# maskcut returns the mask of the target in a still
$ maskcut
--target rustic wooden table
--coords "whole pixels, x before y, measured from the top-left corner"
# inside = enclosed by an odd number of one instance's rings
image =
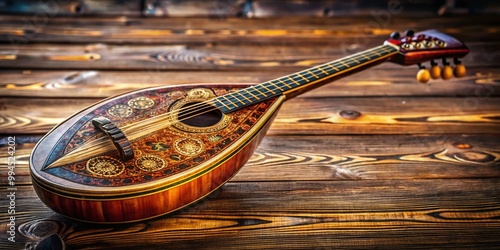
[[[44,22],[29,16],[0,16],[0,152],[1,180],[0,249],[18,249],[33,247],[50,234],[57,233],[68,249],[198,249],[345,249],[358,248],[404,249],[461,248],[493,249],[500,247],[500,68],[498,16],[483,15],[462,17],[393,17],[378,28],[369,25],[374,17],[306,18],[301,17],[252,19],[232,18],[49,17]],[[173,214],[143,222],[121,225],[95,225],[78,222],[62,217],[44,206],[34,193],[29,175],[28,161],[30,152],[41,136],[69,115],[105,97],[144,87],[203,82],[224,83],[261,82],[378,45],[393,31],[403,31],[408,28],[419,30],[434,28],[462,39],[472,51],[463,61],[468,70],[467,78],[434,81],[424,86],[414,79],[418,68],[385,64],[332,83],[286,102],[260,148],[240,173],[213,195],[194,205]],[[8,186],[8,144],[10,136],[15,136],[15,184]],[[9,233],[9,187],[15,188],[15,242],[8,241]],[[360,116],[346,119],[339,114],[344,110],[360,112]]]

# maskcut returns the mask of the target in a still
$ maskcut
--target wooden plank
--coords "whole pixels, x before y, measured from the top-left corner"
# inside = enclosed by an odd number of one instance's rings
[[[108,249],[136,249],[146,245],[151,249],[162,249],[171,245],[178,249],[208,248],[243,249],[304,249],[312,246],[329,249],[375,248],[396,249],[462,248],[467,247],[494,249],[499,245],[498,234],[500,227],[499,179],[435,179],[430,180],[388,180],[317,182],[262,182],[228,183],[219,192],[200,203],[173,215],[166,216],[140,223],[96,226],[65,219],[45,208],[36,197],[31,187],[21,185],[16,192],[16,224],[19,228],[15,243],[7,242],[5,233],[1,235],[3,249],[22,248],[28,243],[35,244],[51,233],[58,233],[69,249],[84,249],[104,246]],[[7,232],[7,213],[1,213],[0,231]],[[3,198],[0,203],[3,208],[8,207],[8,200]]]
[[[0,45],[0,67],[8,69],[99,69],[156,71],[167,70],[205,70],[256,69],[260,71],[280,69],[295,70],[300,70],[350,55],[358,51],[372,48],[368,46],[348,53],[341,47],[282,46],[254,46],[250,45],[240,46],[209,45],[201,46],[170,45],[154,46],[116,46],[99,44],[79,45],[18,45],[14,51],[12,45]],[[493,67],[500,59],[500,43],[468,43],[472,53],[463,59],[463,63],[469,67]],[[403,66],[391,63],[386,63],[376,67],[401,70]],[[373,47],[383,42],[379,41]]]
[[[30,17],[0,16],[0,41],[17,45],[38,42],[77,43],[177,44],[181,43],[196,44],[216,43],[221,44],[296,44],[341,45],[357,47],[366,46],[374,41],[379,43],[388,38],[393,31],[402,32],[409,28],[417,30],[437,29],[466,41],[496,41],[500,35],[495,25],[498,21],[498,16],[490,15],[472,16],[465,19],[427,18],[390,15],[390,18],[371,16],[366,17],[312,18],[236,19],[179,18],[169,19],[142,19],[122,17],[110,18],[77,18],[73,19],[54,17],[39,21]]]
[[[341,16],[368,15],[373,12],[386,10],[390,8],[392,12],[397,13],[413,14],[417,13],[422,14],[432,14],[436,15],[438,6],[432,4],[432,1],[420,1],[416,3],[407,2],[394,6],[389,6],[386,0],[359,0],[346,3],[342,1],[334,0],[294,1],[280,1],[261,0],[249,1],[239,0],[213,1],[196,0],[186,1],[164,0],[146,0],[146,6],[151,5],[145,10],[143,15],[177,17],[209,16],[222,18],[239,16],[246,17],[265,17],[288,16],[314,16],[318,17],[331,16]]]
[[[419,98],[404,97],[400,98],[373,98],[309,99],[299,102],[290,101],[283,106],[272,127],[271,134],[328,134],[332,133],[351,134],[405,134],[438,133],[469,133],[473,132],[490,133],[497,133],[499,129],[499,112],[500,99],[494,98],[471,97],[467,98]]]
[[[140,16],[142,8],[141,1],[137,0],[55,0],[49,1],[27,0],[18,0],[14,1],[8,0],[0,0],[0,13],[17,14],[27,14],[35,16],[38,18],[51,18],[55,16],[68,16],[73,15],[77,16],[84,15],[117,15]]]
[[[416,134],[439,133],[498,133],[500,124],[500,98],[484,96],[473,96],[466,98],[445,98],[441,97],[431,98],[399,97],[389,98],[385,97],[375,98],[305,98],[289,101],[284,104],[269,133],[274,135],[285,134],[378,134]],[[24,134],[45,133],[54,126],[76,112],[96,102],[98,99],[33,99],[29,100],[13,98],[1,98],[0,103],[0,118],[4,121],[0,126],[0,132],[8,134]]]
[[[0,88],[1,96],[8,97],[73,97],[88,98],[100,97],[104,98],[142,88],[151,87],[195,83],[259,83],[280,77],[294,72],[293,70],[285,71],[281,70],[269,71],[250,70],[246,71],[171,71],[149,70],[139,71],[77,70],[73,71],[63,70],[0,70]],[[496,67],[467,67],[467,77],[448,80],[433,80],[427,85],[420,84],[415,80],[416,69],[412,67],[399,71],[377,67],[327,84],[320,89],[306,93],[303,97],[322,97],[371,96],[493,96],[500,96],[500,69]]]
[[[335,180],[388,179],[416,179],[489,178],[500,177],[500,172],[497,168],[500,164],[500,155],[499,134],[485,135],[476,135],[437,134],[414,136],[403,135],[317,136],[267,136],[257,151],[246,165],[231,181],[236,182],[283,181],[294,181],[303,180],[312,181]],[[16,136],[15,156],[16,161],[15,178],[18,185],[31,184],[29,173],[29,155],[40,136],[34,136]],[[7,142],[5,137],[0,143],[0,168],[8,168],[8,159]],[[3,171],[0,175],[0,185],[7,185],[7,172]]]
[[[258,0],[253,1],[235,0],[213,1],[194,0],[186,1],[164,0],[147,0],[143,1],[135,0],[80,0],[50,1],[20,0],[14,1],[0,0],[0,13],[19,14],[35,14],[43,11],[52,16],[83,15],[118,15],[137,16],[141,14],[145,16],[180,17],[206,16],[217,17],[233,17],[237,16],[252,17],[295,16],[319,16],[368,15],[374,12],[388,11],[392,14],[421,14],[434,15],[441,14],[445,10],[438,11],[442,5],[431,0],[409,1],[398,1],[396,5],[385,0],[361,0],[345,2],[337,0],[296,1]],[[486,0],[466,0],[464,5],[448,12],[458,11],[458,13],[494,13],[499,11],[497,6]]]
[[[106,29],[102,26],[113,26],[113,28],[132,28],[148,30],[148,29],[183,30],[196,28],[204,30],[253,30],[261,28],[268,30],[314,30],[322,27],[337,35],[376,35],[382,33],[385,28],[398,27],[401,33],[404,29],[413,28],[418,30],[429,29],[430,23],[434,29],[447,29],[454,34],[458,34],[462,29],[478,34],[482,31],[489,30],[488,35],[493,35],[498,32],[489,27],[495,27],[499,17],[493,14],[479,15],[470,14],[468,18],[454,17],[443,18],[439,17],[429,17],[421,18],[417,15],[394,15],[384,23],[380,23],[383,29],[377,29],[377,27],[369,27],[375,29],[353,29],[357,27],[365,27],[369,21],[378,21],[375,16],[341,16],[330,18],[304,17],[297,16],[291,17],[267,18],[253,18],[249,19],[241,18],[202,18],[198,17],[154,18],[128,17],[121,16],[117,17],[96,16],[92,17],[57,17],[49,18],[40,23],[34,24],[35,20],[30,20],[32,16],[26,15],[0,15],[0,23],[9,27],[23,27],[27,29],[42,28],[90,28],[101,30]]]

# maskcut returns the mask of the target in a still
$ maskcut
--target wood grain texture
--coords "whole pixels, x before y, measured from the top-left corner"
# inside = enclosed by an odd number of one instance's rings
[[[349,98],[302,98],[298,101],[289,101],[284,104],[271,128],[269,133],[273,135],[286,134],[399,134],[454,133],[494,133],[499,131],[500,126],[499,113],[500,99],[496,97],[482,96],[472,96],[468,98],[415,98],[411,97]],[[67,117],[99,100],[97,99],[33,99],[28,102],[22,99],[12,98],[1,98],[0,103],[2,109],[0,113],[1,122],[0,128],[3,133],[18,134],[24,134],[45,133]],[[347,117],[340,115],[343,110],[349,112],[353,111],[361,113],[359,117]]]
[[[452,179],[489,178],[500,177],[500,172],[497,168],[500,164],[500,155],[499,136],[473,134],[473,135],[444,134],[412,136],[404,135],[393,135],[389,137],[384,135],[369,135],[347,136],[342,135],[328,136],[267,136],[250,160],[236,176],[230,181],[239,182],[282,181],[288,180],[307,181],[338,180],[399,179]],[[16,182],[21,185],[31,185],[28,165],[29,155],[40,136],[16,136]],[[6,138],[0,141],[0,167],[8,167],[7,142]],[[0,172],[0,185],[7,185],[7,172]]]
[[[154,18],[150,19],[143,19],[125,17],[103,18],[76,18],[52,17],[38,21],[32,17],[0,16],[0,41],[13,45],[14,49],[18,46],[34,42],[57,43],[164,44],[174,45],[183,44],[260,44],[264,45],[277,44],[294,45],[298,44],[333,45],[341,45],[351,49],[370,47],[375,42],[377,46],[394,31],[403,31],[410,28],[420,31],[430,29],[436,29],[459,38],[467,42],[474,41],[491,42],[497,40],[500,34],[496,27],[497,17],[493,15],[483,15],[460,19],[451,19],[431,17],[426,18],[400,15],[391,15],[386,20],[384,15],[377,17],[371,16],[323,18],[299,17],[295,18],[263,18],[259,19],[217,18],[176,18],[175,20]],[[110,25],[114,29],[107,29]]]
[[[282,7],[278,1],[254,1],[255,15],[309,15],[303,17],[234,18],[231,6],[211,18],[143,18],[127,16],[51,17],[35,24],[31,16],[0,15],[0,175],[1,195],[6,195],[6,166],[5,136],[16,135],[16,213],[16,243],[7,242],[5,232],[9,218],[6,212],[7,199],[0,199],[0,249],[21,249],[33,247],[56,232],[70,249],[205,249],[498,249],[500,229],[499,156],[499,44],[498,15],[468,15],[437,17],[429,12],[424,16],[392,15],[387,23],[376,26],[377,18],[370,14],[363,16],[341,16],[331,10],[320,18],[320,5],[329,1],[309,1],[317,7],[297,8],[304,0]],[[324,60],[331,60],[380,44],[393,31],[403,31],[409,28],[420,30],[435,28],[459,38],[472,48],[472,52],[466,59],[467,77],[448,81],[436,80],[423,86],[415,81],[416,67],[402,67],[386,64],[335,82],[287,102],[261,146],[239,173],[217,193],[198,203],[172,215],[144,222],[115,226],[92,225],[73,221],[56,214],[42,204],[32,189],[27,163],[30,152],[40,137],[58,121],[88,105],[108,96],[143,87],[206,82],[261,82],[287,74]],[[197,12],[199,7],[185,1],[160,1],[176,5],[179,15]],[[360,8],[353,7],[362,1],[343,1],[341,7],[359,11],[370,10],[372,1]],[[401,1],[405,10],[411,12],[410,5],[427,1]],[[168,60],[153,60],[154,53],[169,55]],[[488,0],[490,13],[495,13],[496,4]],[[483,0],[469,6],[482,9]]]
[[[152,71],[171,70],[189,70],[254,69],[259,68],[260,70],[287,69],[297,71],[337,59],[359,51],[348,52],[340,47],[318,47],[264,46],[215,46],[211,45],[199,46],[167,45],[157,46],[110,46],[98,44],[90,44],[86,46],[78,45],[18,45],[14,51],[11,45],[0,45],[0,50],[4,51],[0,61],[0,67],[7,68],[56,69],[111,69]],[[500,57],[499,53],[487,54],[483,51],[498,51],[499,46],[495,43],[469,43],[471,55],[463,59],[463,63],[469,67],[483,67],[493,66]],[[376,67],[401,70],[407,67],[390,63],[386,63]],[[373,47],[381,44],[384,39],[380,39]]]
[[[253,1],[235,0],[220,0],[212,1],[194,0],[186,1],[164,0],[147,0],[143,1],[137,0],[84,0],[50,1],[20,0],[16,1],[0,0],[0,13],[19,14],[36,14],[43,11],[52,16],[90,16],[97,15],[112,16],[121,15],[134,16],[177,17],[188,17],[205,16],[222,18],[227,17],[259,17],[292,16],[319,16],[369,15],[372,11],[382,11],[389,8],[388,2],[383,0],[359,0],[346,3],[338,0],[323,0],[309,1],[257,0]],[[417,13],[431,15],[443,14],[448,12],[439,9],[444,5],[430,0],[421,0],[416,2],[408,1],[400,1],[394,8],[400,13]],[[466,0],[464,5],[455,10],[461,13],[494,13],[499,11],[497,6],[486,0]],[[406,8],[399,8],[402,4]]]
[[[77,16],[84,15],[116,15],[139,16],[141,15],[141,1],[135,0],[121,0],[117,1],[111,0],[62,0],[46,1],[24,0],[11,1],[7,0],[1,0],[0,3],[1,8],[0,13],[11,14],[24,14],[35,15],[41,18],[45,17],[64,16],[68,16],[73,15]]]
[[[167,248],[186,249],[198,248],[251,249],[271,248],[300,249],[311,247],[331,249],[369,248],[380,247],[388,249],[416,249],[442,247],[463,248],[469,246],[494,249],[499,242],[497,233],[500,227],[498,179],[469,180],[461,179],[435,179],[431,180],[377,181],[345,181],[228,183],[221,191],[202,202],[173,215],[150,221],[119,226],[99,226],[80,223],[65,219],[46,209],[35,196],[31,187],[19,187],[18,192],[19,211],[31,211],[17,216],[21,232],[16,243],[2,245],[4,249],[22,246],[29,242],[35,243],[52,232],[58,233],[70,249],[106,248],[111,249],[133,249],[145,245],[152,249],[163,249]],[[6,215],[1,215],[1,222],[7,221]],[[1,223],[0,230],[5,231],[5,223]],[[2,206],[7,201],[1,200]]]
[[[153,70],[131,71],[89,70],[0,70],[0,85],[1,97],[69,97],[92,98],[100,97],[104,98],[142,88],[203,82],[208,83],[260,83],[292,73],[293,70],[284,70],[262,71],[256,70],[238,71],[221,71],[216,73],[209,71],[169,71]],[[500,95],[500,70],[496,67],[467,67],[468,76],[463,78],[457,78],[450,80],[434,80],[428,85],[419,84],[415,78],[416,70],[412,67],[399,71],[376,67],[369,70],[329,83],[317,90],[306,93],[302,97],[312,97],[381,96],[462,96],[474,95],[483,97]]]

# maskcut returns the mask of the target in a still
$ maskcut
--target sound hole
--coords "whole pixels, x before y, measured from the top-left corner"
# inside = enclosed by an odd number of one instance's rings
[[[198,102],[191,102],[193,103],[188,103],[184,105],[179,109],[180,111],[178,116],[178,120],[187,125],[197,127],[207,127],[212,126],[216,124],[222,120],[223,115],[221,111],[212,106]]]

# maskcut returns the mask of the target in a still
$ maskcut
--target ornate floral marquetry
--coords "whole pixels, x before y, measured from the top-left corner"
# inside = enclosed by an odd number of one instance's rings
[[[202,152],[203,148],[204,148],[203,143],[200,139],[192,138],[184,138],[177,140],[174,144],[175,150],[179,153],[183,155],[190,156],[194,156]]]
[[[101,177],[112,177],[120,175],[124,171],[125,167],[123,163],[113,158],[105,156],[101,156],[95,157],[87,161],[86,167],[87,171],[96,176]]]
[[[147,109],[151,107],[155,104],[153,100],[150,98],[144,96],[140,96],[132,99],[128,102],[128,106],[135,109]]]
[[[118,104],[111,107],[107,110],[108,114],[120,118],[125,118],[131,116],[133,112],[133,109],[127,105],[123,104]]]
[[[216,156],[246,134],[274,101],[270,100],[235,111],[232,115],[221,115],[221,119],[213,125],[202,127],[191,126],[184,123],[167,119],[158,122],[164,122],[166,126],[130,142],[134,153],[134,158],[124,162],[120,162],[118,152],[112,149],[99,156],[54,168],[48,168],[43,171],[72,182],[93,186],[126,186],[153,181],[175,175],[202,164]],[[157,117],[192,102],[206,102],[215,96],[220,96],[239,89],[223,87],[210,89],[198,87],[190,89],[183,88],[170,88],[166,91],[148,90],[111,100],[93,112],[81,117],[71,129],[67,130],[53,150],[47,162],[51,162],[58,157],[78,148],[79,146],[102,136],[92,125],[90,121],[95,117],[102,116],[112,119],[116,125],[122,129],[131,124],[153,117]],[[151,107],[143,108],[153,103]]]
[[[163,169],[167,165],[165,161],[161,158],[157,156],[153,155],[144,155],[136,160],[135,165],[139,168],[147,172],[151,172],[156,171]]]

